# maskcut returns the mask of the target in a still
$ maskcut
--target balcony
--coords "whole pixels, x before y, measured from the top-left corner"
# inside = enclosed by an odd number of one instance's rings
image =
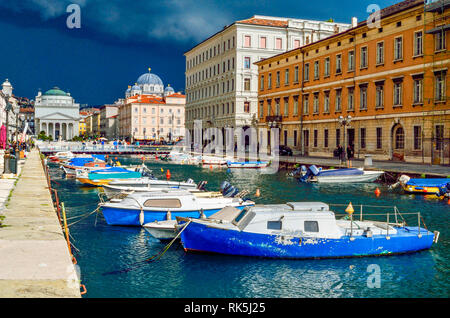
[[[269,126],[273,128],[278,127],[280,123],[281,124],[283,119],[282,116],[266,116],[266,121]]]

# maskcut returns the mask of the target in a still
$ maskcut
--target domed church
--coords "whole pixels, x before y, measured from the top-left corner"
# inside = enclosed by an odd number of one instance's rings
[[[151,68],[148,69],[149,72],[141,75],[133,86],[129,86],[125,93],[125,97],[127,98],[138,95],[155,95],[160,97],[164,97],[175,93],[174,89],[168,85],[165,89],[163,82],[159,76],[150,72]]]

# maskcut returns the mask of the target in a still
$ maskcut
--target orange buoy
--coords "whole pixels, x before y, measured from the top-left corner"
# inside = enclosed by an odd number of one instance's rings
[[[256,189],[255,197],[256,195],[256,197],[260,197],[260,189],[258,189],[260,188]]]
[[[168,168],[166,175],[166,179],[169,180],[170,180],[171,176],[170,170]]]
[[[375,191],[375,194],[378,198],[380,196],[381,192],[378,187],[377,187]]]
[[[210,170],[214,169],[213,168],[212,165],[209,166]]]

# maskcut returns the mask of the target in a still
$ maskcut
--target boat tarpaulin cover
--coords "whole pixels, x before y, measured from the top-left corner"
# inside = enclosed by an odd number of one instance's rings
[[[342,168],[344,169],[340,169],[324,170],[319,172],[318,176],[340,176],[357,175],[361,175],[365,173],[361,170],[356,168]]]
[[[450,178],[426,178],[422,179],[418,178],[416,179],[411,179],[405,184],[407,185],[425,187],[444,187],[448,184],[450,183]]]

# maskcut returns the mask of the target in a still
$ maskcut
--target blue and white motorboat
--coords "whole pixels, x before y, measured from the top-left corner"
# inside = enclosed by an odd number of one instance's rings
[[[426,194],[424,195],[434,194],[439,197],[446,196],[450,196],[450,178],[411,178],[406,175],[401,175],[399,178],[397,183],[391,185],[391,188],[395,188],[396,186],[400,185],[406,193],[419,194]]]
[[[100,203],[105,221],[110,225],[140,226],[146,223],[174,218],[178,216],[195,218],[205,216],[209,216],[217,212],[226,206],[231,206],[241,210],[245,207],[254,205],[254,202],[237,197],[225,197],[221,195],[211,194],[209,197],[202,193],[198,194],[183,190],[162,190],[159,192],[140,192],[128,194],[123,198],[112,199],[105,203]]]
[[[285,204],[256,206],[246,208],[241,211],[227,207],[206,219],[177,219],[182,245],[186,251],[191,251],[246,256],[289,259],[357,257],[363,256],[396,254],[413,252],[428,249],[438,240],[439,232],[432,232],[419,226],[407,226],[403,223],[395,223],[375,221],[344,219],[336,219],[335,213],[329,210],[328,204],[317,202],[290,202]]]
[[[238,161],[240,162],[227,161],[227,164],[228,168],[237,168],[241,169],[245,168],[256,169],[264,168],[268,166],[269,164],[269,162],[265,161]]]
[[[101,186],[107,184],[112,181],[116,179],[134,179],[143,177],[141,171],[130,171],[130,170],[118,167],[111,167],[109,168],[92,171],[85,171],[77,170],[77,174],[76,179],[80,182],[84,184],[97,186]]]
[[[61,164],[61,167],[67,176],[75,176],[77,170],[91,171],[104,169],[112,167],[112,166],[106,164],[106,160],[105,156],[101,155],[92,155],[88,157],[77,157],[70,159],[66,162]]]
[[[298,177],[299,181],[304,182],[331,183],[351,183],[372,182],[379,178],[385,171],[367,171],[361,168],[349,168],[331,169],[323,170],[320,168],[318,168],[314,165],[312,165],[307,168],[304,165],[290,173],[293,176]]]

